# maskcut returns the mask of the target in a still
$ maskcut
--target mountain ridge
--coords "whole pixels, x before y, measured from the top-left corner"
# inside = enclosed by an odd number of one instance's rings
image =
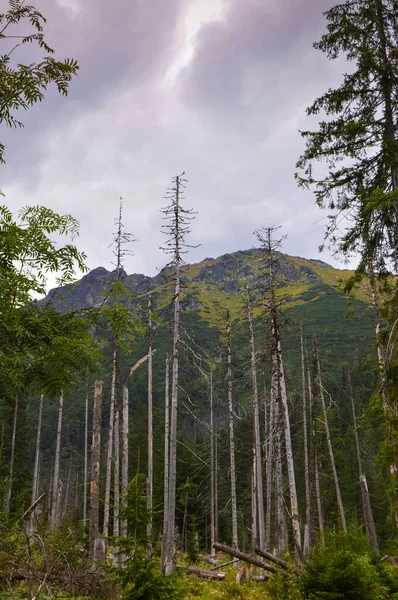
[[[232,297],[240,294],[245,287],[257,287],[263,278],[262,269],[265,250],[253,248],[224,254],[216,258],[208,257],[199,262],[183,265],[181,271],[183,284],[190,289],[190,295],[196,298],[193,308],[202,312],[202,317],[220,294]],[[279,294],[287,293],[297,302],[302,294],[314,286],[325,284],[341,292],[340,284],[355,273],[346,269],[338,269],[318,259],[308,259],[276,252],[278,262]],[[62,311],[89,308],[101,304],[115,277],[115,271],[109,271],[105,267],[99,266],[83,276],[80,280],[62,287],[50,290],[45,300],[50,300],[58,310]],[[141,297],[151,293],[163,293],[170,269],[166,267],[153,277],[139,273],[128,274],[122,269],[121,281],[133,297]],[[352,297],[369,303],[369,296],[365,284]]]

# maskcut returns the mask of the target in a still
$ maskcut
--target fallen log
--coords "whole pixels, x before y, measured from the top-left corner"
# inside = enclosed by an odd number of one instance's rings
[[[216,580],[223,580],[225,577],[225,573],[220,572],[220,573],[213,571],[208,570],[204,570],[196,568],[181,566],[177,565],[177,569],[186,571],[187,573],[196,575],[200,578]]]
[[[215,549],[224,552],[241,560],[248,563],[273,573],[277,573],[277,569],[270,565],[254,558],[240,551],[225,545],[216,542],[213,546]]]
[[[210,569],[210,571],[212,571],[223,568],[224,567],[236,562],[236,559],[234,559],[216,566]]]
[[[285,570],[289,570],[291,569],[288,563],[285,561],[277,557],[266,551],[260,549],[260,548],[256,547],[254,552],[263,558],[264,558],[272,562],[280,567]]]

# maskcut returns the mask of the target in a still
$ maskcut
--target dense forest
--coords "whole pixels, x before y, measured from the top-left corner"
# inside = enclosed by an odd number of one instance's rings
[[[297,164],[296,182],[314,193],[316,202],[330,214],[325,239],[341,257],[358,259],[357,270],[338,270],[320,260],[285,255],[281,228],[259,222],[251,248],[194,263],[188,262],[190,248],[196,247],[195,210],[189,207],[189,181],[184,172],[173,177],[164,200],[159,202],[159,227],[164,235],[164,267],[155,277],[126,273],[126,263],[131,261],[134,239],[124,218],[122,200],[108,248],[112,271],[100,266],[88,273],[86,255],[75,245],[80,225],[74,217],[43,206],[26,206],[16,217],[5,202],[0,208],[0,390],[0,496],[0,594],[6,598],[206,598],[398,598],[397,284],[398,198],[398,13],[395,0],[346,0],[326,11],[327,31],[314,46],[332,60],[344,57],[351,65],[337,89],[329,89],[306,110],[319,121],[315,129],[300,132],[306,144]],[[9,0],[7,11],[0,14],[1,42],[9,47],[0,58],[0,122],[11,129],[22,126],[17,115],[43,100],[51,84],[65,97],[79,68],[76,59],[57,60],[45,37],[46,18],[23,0]],[[42,61],[26,64],[13,61],[24,44],[44,55]],[[57,276],[56,287],[48,292],[48,276]],[[0,160],[5,161],[5,145],[0,144]]]

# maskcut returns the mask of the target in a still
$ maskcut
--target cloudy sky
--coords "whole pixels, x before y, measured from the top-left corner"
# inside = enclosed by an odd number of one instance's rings
[[[318,259],[318,246],[322,241],[326,214],[315,206],[312,194],[298,189],[294,179],[295,163],[304,147],[298,130],[312,126],[304,112],[313,99],[341,80],[342,63],[328,61],[324,55],[311,47],[325,29],[324,11],[332,5],[332,0],[112,0],[36,0],[35,5],[47,18],[46,36],[60,58],[75,57],[80,63],[79,76],[72,82],[67,99],[50,90],[44,102],[22,115],[25,125],[23,130],[9,131],[3,126],[1,139],[6,145],[6,165],[1,167],[0,187],[6,195],[6,202],[15,210],[27,204],[43,204],[61,212],[72,213],[81,223],[80,247],[88,254],[88,267],[111,266],[110,244],[120,195],[124,200],[125,230],[135,234],[134,256],[126,259],[125,270],[154,275],[166,260],[159,248],[162,244],[160,208],[171,177],[185,170],[188,181],[185,205],[198,212],[189,241],[202,247],[189,252],[189,262],[254,246],[253,230],[262,226],[281,225],[288,237],[283,250],[290,254]],[[24,47],[18,60],[30,62]],[[326,251],[320,258],[338,265]],[[7,0],[0,0],[3,10]]]

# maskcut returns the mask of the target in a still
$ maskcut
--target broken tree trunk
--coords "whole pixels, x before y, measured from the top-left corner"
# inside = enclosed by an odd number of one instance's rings
[[[234,557],[238,559],[253,565],[254,566],[261,568],[270,572],[276,573],[277,569],[274,567],[257,559],[253,558],[246,554],[234,548],[233,548],[217,542],[213,545],[215,549],[221,551]]]
[[[225,573],[212,571],[189,567],[177,565],[177,569],[186,571],[187,573],[197,575],[199,578],[215,580],[224,580],[226,575]]]
[[[285,561],[275,556],[274,555],[259,548],[255,548],[255,552],[260,556],[266,559],[280,567],[285,570],[291,570],[291,566]]]

